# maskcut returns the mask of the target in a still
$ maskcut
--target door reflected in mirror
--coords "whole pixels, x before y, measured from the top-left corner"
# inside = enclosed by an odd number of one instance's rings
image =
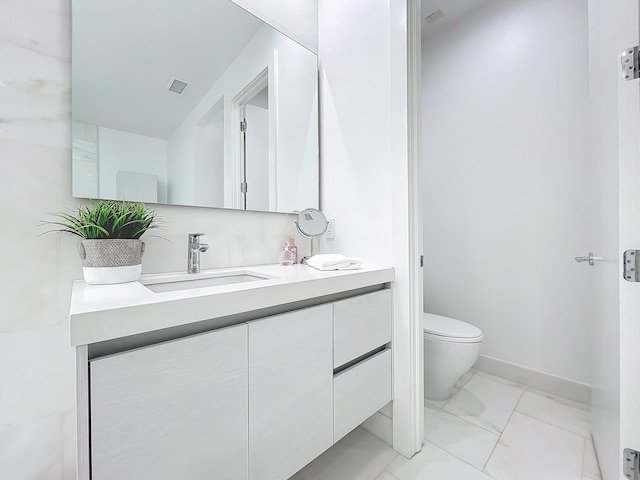
[[[308,205],[319,206],[317,56],[228,0],[193,0],[189,2],[158,2],[151,0],[92,2],[73,0],[72,116],[73,150],[73,197],[102,198],[157,203],[280,212],[289,212]]]

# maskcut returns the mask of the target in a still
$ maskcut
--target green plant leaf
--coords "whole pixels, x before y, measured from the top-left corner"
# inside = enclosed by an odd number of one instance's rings
[[[142,203],[118,202],[111,200],[90,200],[89,205],[79,206],[76,215],[69,214],[64,212],[52,213],[52,216],[58,217],[59,221],[44,221],[43,224],[63,227],[51,231],[56,231],[74,234],[85,239],[103,239],[107,238],[118,239],[138,239],[149,229],[157,227],[158,219],[155,211],[150,210]]]

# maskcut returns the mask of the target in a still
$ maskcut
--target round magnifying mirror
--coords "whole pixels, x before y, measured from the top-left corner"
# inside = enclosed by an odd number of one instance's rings
[[[328,225],[327,219],[318,209],[308,208],[298,213],[296,225],[299,232],[306,237],[310,238],[314,238],[322,236],[327,231]]]

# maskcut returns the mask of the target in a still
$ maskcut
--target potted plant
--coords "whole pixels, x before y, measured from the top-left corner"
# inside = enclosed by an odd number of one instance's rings
[[[84,280],[90,284],[114,284],[135,281],[140,277],[142,267],[141,261],[145,246],[140,237],[148,230],[157,226],[156,212],[148,209],[143,203],[119,202],[111,200],[91,200],[89,204],[78,207],[77,214],[69,214],[62,212],[52,214],[61,220],[46,223],[63,227],[56,230],[76,235],[82,239],[78,246],[78,250],[83,263]]]

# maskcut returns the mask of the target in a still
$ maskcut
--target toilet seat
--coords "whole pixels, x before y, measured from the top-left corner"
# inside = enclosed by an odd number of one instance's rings
[[[475,326],[459,320],[435,314],[424,313],[422,323],[424,337],[436,340],[449,342],[462,343],[477,343],[483,341],[483,335],[481,330]]]

